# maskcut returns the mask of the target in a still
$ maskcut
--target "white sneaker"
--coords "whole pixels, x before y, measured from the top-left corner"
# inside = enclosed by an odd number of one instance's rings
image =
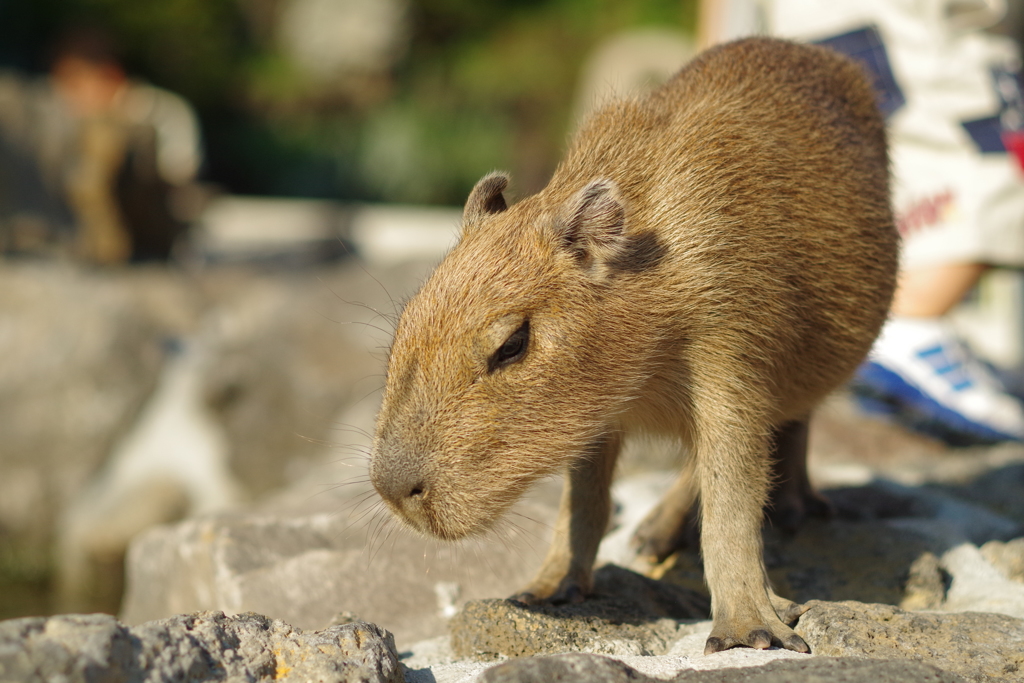
[[[884,410],[913,427],[959,445],[1024,439],[1024,404],[1009,394],[992,372],[971,353],[944,319],[895,317],[885,325],[867,360],[858,371],[853,384],[854,391],[863,398],[862,404],[872,410]]]

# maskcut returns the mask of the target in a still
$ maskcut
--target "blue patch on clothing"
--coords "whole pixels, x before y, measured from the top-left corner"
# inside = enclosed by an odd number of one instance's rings
[[[1021,131],[1024,127],[1024,101],[1022,101],[1020,75],[999,67],[991,69],[993,89],[1000,101],[999,113],[994,116],[960,122],[981,153],[1004,153],[1009,151],[1006,144],[1006,134]]]
[[[1002,138],[1003,128],[1000,117],[996,116],[961,122],[961,125],[971,137],[981,153],[1005,153],[1007,150]]]
[[[879,108],[886,120],[907,102],[905,97],[894,76],[882,38],[876,27],[869,26],[864,28],[817,41],[815,43],[832,49],[854,59],[866,67],[873,80],[873,85],[877,95]]]

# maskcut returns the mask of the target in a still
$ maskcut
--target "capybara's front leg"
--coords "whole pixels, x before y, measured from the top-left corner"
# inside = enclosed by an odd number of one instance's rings
[[[529,604],[544,602],[561,603],[582,601],[591,589],[593,566],[600,542],[606,530],[611,508],[610,487],[615,464],[621,445],[621,436],[616,432],[596,441],[579,460],[570,464],[565,480],[555,532],[544,563],[530,584],[511,598]]]
[[[712,596],[713,627],[705,647],[706,655],[740,645],[763,649],[775,645],[800,652],[809,652],[807,643],[780,619],[777,610],[788,612],[791,605],[775,596],[769,585],[764,567],[761,528],[770,467],[768,460],[769,444],[766,439],[735,428],[729,431],[711,429],[704,433],[697,444],[697,468],[701,489],[702,530],[701,539],[706,579]],[[720,424],[743,424],[741,415],[732,419],[716,420]]]

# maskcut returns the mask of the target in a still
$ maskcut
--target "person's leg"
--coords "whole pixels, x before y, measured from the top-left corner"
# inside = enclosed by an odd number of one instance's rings
[[[892,307],[892,314],[899,317],[932,318],[944,315],[963,299],[989,266],[979,263],[951,263],[906,270],[900,273],[898,284]]]

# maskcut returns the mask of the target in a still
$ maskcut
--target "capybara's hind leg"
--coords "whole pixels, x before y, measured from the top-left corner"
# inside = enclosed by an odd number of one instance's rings
[[[768,510],[768,517],[772,525],[788,533],[795,533],[806,517],[830,517],[833,512],[832,504],[812,488],[807,471],[808,418],[782,423],[773,434],[772,463],[772,479],[773,483]]]
[[[831,503],[812,488],[807,471],[808,419],[787,421],[773,431],[771,457],[773,483],[767,513],[772,525],[789,533],[795,532],[807,517],[829,518],[834,512]],[[699,543],[699,521],[698,488],[691,459],[663,498],[638,527],[631,542],[641,558],[660,563],[677,550],[697,547]]]
[[[697,505],[697,493],[698,489],[694,469],[694,461],[691,456],[676,480],[657,505],[645,518],[634,533],[632,543],[639,557],[655,563],[660,563],[677,550],[688,547],[695,547],[699,540],[699,509]]]

